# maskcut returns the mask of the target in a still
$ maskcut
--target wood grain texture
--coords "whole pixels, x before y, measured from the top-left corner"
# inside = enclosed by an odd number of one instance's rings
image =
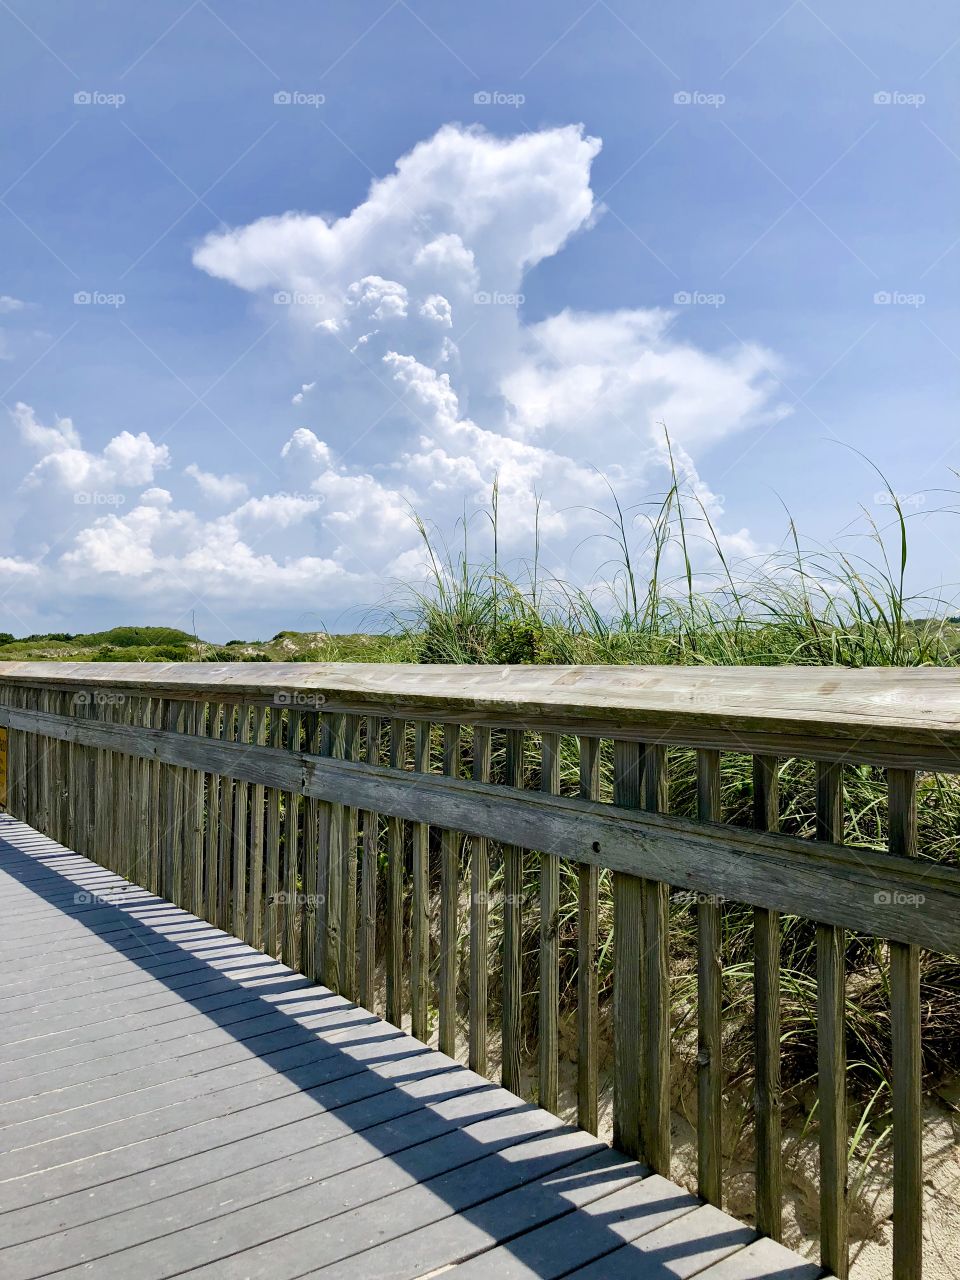
[[[386,1018],[395,1026],[401,1026],[403,1011],[403,898],[404,894],[403,843],[403,820],[395,814],[388,818],[386,954]],[[390,725],[389,766],[392,771],[404,769],[406,761],[406,721],[392,717]]]
[[[756,1075],[754,1105],[756,1141],[756,1224],[760,1232],[778,1241],[782,1238],[783,1173],[782,1136],[780,973],[780,917],[778,912],[759,907],[753,913],[754,947],[754,1038]],[[779,830],[779,761],[774,757],[754,757],[752,764],[754,824],[759,831]]]
[[[429,825],[421,822],[412,826],[411,899],[411,975],[410,979],[411,1027],[415,1038],[425,1041],[429,1038],[430,932],[429,833]],[[416,772],[425,774],[430,772],[431,726],[426,722],[418,722],[415,729],[413,767]]]
[[[342,906],[344,892],[343,879],[342,815],[343,809],[339,795],[330,798],[319,814],[318,847],[322,866],[321,881],[324,895],[322,944],[320,948],[323,961],[321,972],[324,983],[332,990],[339,992],[341,985],[341,967],[343,951],[341,941]],[[343,734],[343,716],[324,710],[321,721],[320,755],[325,760],[342,758]]]
[[[31,1032],[63,1030],[64,1002],[72,1012],[73,1057],[52,1088],[12,1103],[32,1143],[5,1152],[4,1277],[92,1274],[103,1280],[188,1274],[231,1280],[253,1275],[290,1280],[308,1269],[344,1280],[407,1279],[464,1268],[465,1278],[569,1275],[635,1276],[663,1266],[725,1280],[814,1280],[817,1272],[792,1253],[750,1241],[753,1232],[556,1118],[530,1107],[325,990],[300,982],[288,1001],[275,998],[291,979],[286,969],[165,902],[144,920],[141,894],[133,902],[118,879],[7,817],[0,819],[0,902],[9,944],[0,972],[4,988],[26,976],[21,957],[38,935],[58,942],[45,958],[44,994],[71,989],[77,946],[93,976],[118,972],[135,982],[102,990],[116,1019],[121,1075],[103,1076],[101,1059],[82,1057],[98,1043],[86,1001],[44,1002],[27,1023]],[[143,1005],[144,986],[165,998],[166,1024]],[[115,902],[75,904],[75,895],[94,891]],[[172,962],[182,980],[175,989],[163,975]],[[123,949],[117,935],[142,944],[134,953]],[[224,974],[224,950],[237,967]]]
[[[341,857],[342,861],[341,938],[341,992],[347,999],[355,1000],[357,993],[357,963],[358,809],[356,805],[347,805],[341,810],[342,836]],[[343,718],[343,742],[342,759],[358,762],[361,753],[360,720],[357,715],[349,714]]]
[[[265,842],[265,789],[262,783],[256,783],[251,786],[250,799],[250,887],[247,940],[253,947],[262,948],[263,942],[264,856]],[[253,742],[260,747],[266,745],[267,723],[267,708],[255,707],[253,715]]]
[[[303,923],[300,941],[300,970],[314,980],[320,979],[321,963],[318,945],[320,930],[318,924],[320,882],[320,810],[322,802],[315,797],[305,797],[302,808],[302,871],[304,902]],[[320,755],[322,733],[320,713],[311,708],[303,712],[303,748],[306,754]]]
[[[893,1280],[921,1280],[923,1266],[922,1071],[919,949],[914,945],[892,942],[890,950],[893,1124]],[[892,770],[888,771],[889,845],[891,853],[903,857],[917,857],[916,775],[912,771]]]
[[[697,902],[698,1049],[697,1058],[698,1105],[697,1118],[698,1194],[708,1202],[720,1208],[722,1200],[722,1092],[721,939],[721,907],[716,895],[702,895]],[[720,753],[712,748],[697,752],[698,819],[702,822],[722,822]]]
[[[432,822],[530,849],[548,842],[559,856],[668,883],[681,889],[720,894],[729,900],[795,914],[888,939],[914,943],[945,955],[960,951],[960,870],[947,865],[905,859],[867,849],[849,850],[834,843],[699,824],[672,816],[632,812],[607,805],[437,776],[416,780],[388,769],[238,745],[82,719],[47,716],[32,710],[0,706],[0,722],[29,736],[42,726],[46,734],[98,748],[120,749],[143,758],[205,769],[341,803],[345,800],[404,820]],[[889,902],[877,902],[878,889],[892,885],[898,889]],[[917,912],[910,894],[924,894],[924,911]]]
[[[281,792],[275,783],[266,790],[264,946],[266,953],[273,958],[277,957],[279,949],[280,924],[282,917],[278,898],[280,891],[281,803]],[[271,707],[268,713],[268,735],[269,749],[274,756],[278,755],[282,746],[282,721],[277,707]]]
[[[503,1086],[512,1092],[520,1092],[521,1028],[522,858],[522,846],[518,844],[505,844],[502,851],[503,863],[503,932],[502,955],[502,1051],[501,1074]],[[505,784],[517,790],[521,788],[523,779],[524,735],[521,730],[509,729],[506,733],[505,756]]]
[[[614,1074],[613,1141],[615,1146],[629,1156],[638,1157],[640,1148],[639,1115],[643,1066],[641,1020],[641,960],[643,952],[642,883],[638,877],[615,871],[613,880],[614,938]],[[642,795],[643,748],[638,742],[614,741],[613,803],[623,810],[640,809]]]
[[[487,1040],[489,949],[489,893],[490,879],[488,842],[485,836],[474,835],[471,840],[471,866],[469,1036],[468,1059],[470,1069],[483,1076],[487,1075]],[[472,746],[472,778],[479,784],[489,784],[491,775],[492,735],[489,727],[474,727]]]
[[[234,811],[233,793],[237,778],[221,776],[218,794],[219,811],[218,830],[217,875],[216,881],[217,891],[216,913],[212,922],[224,929],[229,928],[229,910],[231,898],[231,885]],[[224,703],[220,720],[220,741],[225,744],[234,745],[237,714],[237,704]]]
[[[131,689],[153,695],[270,702],[279,690],[325,696],[328,707],[461,723],[536,724],[538,728],[689,746],[739,750],[759,754],[868,761],[884,765],[960,771],[960,685],[952,671],[934,668],[821,669],[808,667],[547,667],[441,666],[406,664],[254,664],[30,663],[0,662],[0,681],[15,685]]]
[[[598,1020],[599,869],[596,864],[583,862],[578,868],[578,962],[577,975],[578,1053],[578,1123],[583,1130],[596,1134],[599,1126],[598,1043]],[[600,765],[599,739],[580,736],[580,796],[588,800],[599,800]]]
[[[377,943],[378,867],[380,817],[376,810],[364,810],[362,818],[363,837],[361,875],[361,896],[359,950],[359,1001],[366,1008],[375,1011]],[[379,767],[382,723],[379,717],[370,716],[366,723],[366,762]]]
[[[299,958],[298,950],[301,922],[301,900],[299,890],[300,850],[300,819],[301,791],[292,789],[284,793],[282,890],[283,894],[283,925],[281,952],[284,963],[296,968]],[[286,747],[290,753],[300,754],[303,711],[296,707],[288,707],[284,714],[286,722]]]
[[[845,930],[820,922],[817,927],[818,1106],[820,1159],[820,1218],[821,1264],[841,1280],[846,1280],[849,1270],[847,1154],[845,983]],[[817,768],[817,838],[838,843],[843,839],[843,801],[842,766],[821,762]]]
[[[445,827],[441,834],[440,942],[438,962],[438,1040],[440,1051],[454,1057],[456,1049],[456,1027],[459,935],[458,930],[459,858],[461,835]],[[459,725],[445,723],[443,727],[443,771],[445,776],[455,778],[460,774],[461,730]]]
[[[231,930],[236,936],[243,937],[247,930],[247,895],[249,820],[248,806],[249,798],[249,784],[239,780],[234,786],[233,851]],[[252,744],[253,736],[251,715],[253,710],[248,706],[239,706],[238,711],[237,741],[246,746]]]
[[[668,955],[669,933],[669,882],[645,877],[642,887],[644,933],[644,957],[642,982],[644,1039],[644,1089],[640,1117],[641,1155],[656,1172],[668,1176],[670,1168],[669,1096],[670,1092],[670,992]],[[669,782],[665,746],[647,743],[644,755],[644,806],[648,811],[661,813],[669,808]]]
[[[540,852],[540,914],[539,965],[540,971],[538,1045],[539,1050],[538,1101],[540,1106],[557,1115],[559,1108],[559,872],[559,860],[549,852]],[[560,789],[560,736],[555,734],[545,734],[542,739],[541,756],[541,790],[548,794],[557,794]]]

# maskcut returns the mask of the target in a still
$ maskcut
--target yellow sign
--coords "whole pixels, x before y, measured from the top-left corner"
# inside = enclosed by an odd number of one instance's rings
[[[8,770],[7,766],[8,756],[8,730],[4,727],[0,727],[0,809],[6,809],[8,801],[7,786]]]

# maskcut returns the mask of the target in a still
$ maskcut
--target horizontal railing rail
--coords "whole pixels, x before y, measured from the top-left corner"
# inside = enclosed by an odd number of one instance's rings
[[[960,869],[917,856],[917,772],[960,772],[960,681],[944,672],[775,669],[369,667],[321,664],[44,664],[0,663],[0,733],[7,734],[7,809],[34,827],[374,1009],[384,979],[384,1015],[426,1041],[434,1005],[440,1049],[454,1054],[463,1023],[471,1067],[489,1073],[488,983],[498,981],[502,1081],[519,1092],[523,1062],[525,878],[537,871],[539,902],[536,1079],[540,1105],[559,1110],[560,871],[568,863],[576,873],[577,1115],[583,1128],[599,1129],[600,946],[613,948],[613,1125],[615,1145],[666,1175],[670,1170],[669,890],[685,891],[696,913],[698,1183],[701,1196],[718,1206],[722,1200],[723,1018],[721,923],[727,902],[752,907],[757,1227],[767,1235],[782,1236],[781,915],[816,923],[821,1261],[839,1277],[847,1274],[846,930],[888,942],[894,1155],[894,1274],[900,1280],[921,1276],[921,1074],[919,950],[960,953]],[[887,852],[843,845],[843,767],[863,763],[887,769]],[[777,777],[787,756],[816,761],[816,840],[781,833]],[[723,822],[720,783],[723,752],[753,756],[753,828]],[[696,753],[697,819],[670,814],[670,752],[691,747]],[[579,795],[561,794],[561,759],[579,761]],[[600,920],[600,875],[612,877],[613,926]],[[502,912],[499,966],[490,954],[490,912]]]

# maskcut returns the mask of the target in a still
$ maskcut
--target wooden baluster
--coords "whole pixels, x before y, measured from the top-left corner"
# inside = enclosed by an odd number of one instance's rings
[[[922,1205],[922,1079],[919,948],[913,944],[890,942],[893,1128],[893,1280],[921,1280],[923,1259]],[[891,853],[915,859],[917,852],[916,774],[913,770],[889,769],[888,774],[889,823],[889,846]]]
[[[250,794],[250,877],[246,940],[253,947],[262,948],[264,935],[263,922],[265,803],[265,786],[259,783],[251,785]],[[254,708],[253,719],[253,740],[256,746],[264,746],[266,742],[266,726],[267,708],[261,704]]]
[[[579,864],[578,869],[578,1098],[578,1125],[594,1135],[598,1132],[598,918],[598,869],[597,865]],[[583,799],[598,800],[600,776],[599,739],[580,737],[580,794]]]
[[[238,779],[234,785],[234,812],[233,827],[232,890],[231,932],[238,938],[244,938],[247,927],[247,875],[249,783]],[[237,738],[239,743],[249,746],[252,740],[251,708],[242,704],[238,709],[238,727]]]
[[[540,958],[539,1029],[539,1106],[555,1114],[559,1112],[559,1042],[558,1019],[559,991],[559,859],[548,852],[541,852],[540,857]],[[541,771],[541,790],[548,794],[560,794],[560,734],[545,732],[542,736]]]
[[[368,810],[363,813],[362,823],[363,831],[361,883],[359,1001],[366,1008],[375,1013],[376,966],[377,884],[380,818],[377,812]],[[368,716],[366,722],[366,761],[369,765],[380,766],[380,750],[381,720],[375,716]]]
[[[403,1009],[403,820],[396,817],[389,817],[388,824],[387,902],[386,1009],[387,1020],[397,1027],[401,1025]],[[391,719],[390,727],[389,768],[397,770],[404,768],[406,759],[406,722],[401,719]]]
[[[473,836],[471,842],[471,904],[470,931],[469,1068],[484,1077],[487,1073],[487,1021],[489,954],[489,843],[485,837]],[[475,782],[489,783],[491,774],[492,735],[489,727],[478,726],[473,729],[473,746],[472,775]]]
[[[818,922],[817,929],[818,1105],[820,1145],[820,1216],[821,1264],[841,1280],[846,1280],[848,1273],[847,1214],[847,1151],[845,1009],[845,930]],[[832,762],[817,762],[817,839],[843,843],[843,805],[842,766]]]
[[[317,824],[317,863],[318,873],[317,886],[318,898],[316,918],[316,953],[322,982],[332,990],[339,990],[340,954],[339,929],[340,897],[339,862],[332,842],[334,805],[322,800],[318,805]],[[324,712],[320,715],[318,752],[323,757],[331,757],[333,750],[335,723],[332,714]]]
[[[275,786],[267,789],[266,804],[265,862],[264,951],[274,959],[279,952],[279,939],[282,911],[279,901],[280,887],[281,801],[281,793]],[[282,748],[282,711],[275,701],[269,710],[268,746],[277,752]]]
[[[344,871],[343,828],[343,805],[332,804],[325,824],[326,842],[326,983],[330,990],[339,992],[343,985],[343,875]],[[324,717],[321,752],[338,759],[343,759],[344,726],[342,713],[337,712]]]
[[[614,935],[614,1069],[613,1141],[618,1149],[635,1159],[639,1153],[639,1119],[642,1067],[641,1008],[641,958],[643,950],[642,883],[638,877],[617,871],[613,877]],[[613,801],[619,808],[640,808],[643,750],[639,742],[615,741],[614,746]]]
[[[456,1050],[456,1022],[458,923],[457,906],[459,887],[459,853],[461,838],[457,832],[444,828],[441,834],[441,880],[439,986],[439,1047],[441,1052],[453,1057]],[[458,777],[460,768],[461,730],[458,724],[443,724],[443,770],[447,776]]]
[[[232,862],[233,834],[233,780],[225,776],[220,776],[217,869],[217,893],[215,923],[218,927],[225,930],[229,928],[229,906],[231,899],[230,877]],[[234,704],[224,703],[220,725],[220,736],[222,741],[233,742],[235,737],[234,729],[237,709]]]
[[[215,924],[218,917],[218,882],[219,864],[218,857],[220,834],[220,776],[209,772],[206,776],[206,820],[204,836],[205,887],[204,898],[204,919]],[[206,733],[209,738],[218,738],[222,731],[223,703],[211,702],[208,706]]]
[[[186,909],[201,917],[204,911],[203,850],[204,828],[204,775],[198,769],[185,770],[185,845],[184,868],[184,904]],[[187,731],[194,736],[204,734],[205,704],[201,702],[192,702],[189,707],[187,722]]]
[[[154,769],[153,762],[146,758],[136,763],[136,793],[137,850],[136,883],[149,889],[152,845],[152,821]],[[134,722],[141,727],[148,727],[150,723],[150,699],[141,696],[136,699]],[[75,745],[73,764],[73,786],[81,785],[78,771],[79,759],[82,749]],[[74,831],[79,827],[82,814],[78,807],[80,801],[78,796],[74,802],[73,819]]]
[[[164,825],[165,815],[163,795],[165,768],[158,760],[152,760],[150,764],[150,871],[148,887],[153,894],[159,896]],[[149,717],[150,728],[163,730],[166,714],[164,700],[158,696],[150,700]],[[94,820],[94,768],[92,759],[87,762],[91,777],[88,792],[90,798],[87,809],[91,844]],[[93,756],[94,752],[87,752],[88,756]]]
[[[520,1093],[521,978],[522,850],[515,845],[503,845],[503,962],[502,1039],[501,1077],[503,1086],[514,1093]],[[523,782],[523,759],[524,743],[522,730],[508,729],[506,733],[506,756],[505,781],[507,786],[520,789]]]
[[[656,1172],[668,1177],[670,1170],[669,1076],[670,1058],[670,999],[668,959],[669,887],[663,882],[645,879],[642,888],[644,925],[644,975],[643,982],[645,1045],[644,1095],[641,1110],[641,1140],[642,1156]],[[666,812],[669,804],[669,796],[666,748],[661,744],[649,744],[645,747],[644,766],[644,808],[653,812]]]
[[[183,848],[183,804],[184,800],[183,771],[180,766],[166,766],[167,780],[165,822],[164,857],[162,887],[162,895],[179,906],[182,902]],[[166,728],[168,732],[184,733],[185,713],[185,704],[177,699],[167,702],[167,719]]]
[[[429,825],[415,822],[412,826],[411,943],[411,975],[410,979],[411,1029],[414,1037],[425,1042],[429,1037],[430,926],[429,845]],[[418,772],[429,773],[431,727],[429,722],[417,721],[415,727],[415,734],[413,767]]]
[[[300,971],[315,981],[319,978],[320,954],[318,950],[319,864],[319,818],[320,802],[316,797],[305,796],[302,803],[303,815],[303,882],[304,902],[303,925],[300,942]],[[315,756],[320,754],[321,720],[317,711],[307,711],[303,713],[304,733],[303,751]]]
[[[782,1108],[780,1066],[780,917],[779,912],[758,907],[753,910],[754,947],[755,1060],[756,1198],[756,1223],[758,1231],[779,1241],[782,1237]],[[754,756],[753,761],[753,802],[755,827],[762,831],[777,831],[779,827],[779,764],[776,757]]]
[[[713,895],[702,895],[697,905],[698,975],[698,1194],[707,1201],[720,1208],[722,1197],[722,1075],[721,1052],[722,1037],[721,1016],[721,907]],[[697,753],[698,817],[701,822],[717,823],[722,820],[721,797],[720,752],[701,748]]]
[[[300,923],[300,902],[298,882],[300,842],[299,823],[300,796],[296,791],[284,792],[284,847],[283,870],[284,924],[282,943],[282,962],[295,969],[298,962],[298,927]],[[302,711],[292,708],[287,711],[287,750],[298,753],[300,746]]]
[[[343,866],[342,887],[341,974],[341,992],[348,1000],[355,1001],[357,994],[357,879],[358,811],[356,807],[344,806],[342,812],[342,862]],[[343,759],[357,762],[360,757],[359,717],[353,713],[343,716],[344,731],[343,742]]]

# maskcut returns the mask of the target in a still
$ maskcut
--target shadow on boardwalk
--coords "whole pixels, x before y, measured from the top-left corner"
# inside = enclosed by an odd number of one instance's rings
[[[214,1277],[419,1277],[457,1263],[457,1276],[707,1276],[714,1280],[769,1276],[808,1280],[822,1273],[715,1210],[596,1141],[498,1088],[348,1002],[170,904],[132,886],[8,817],[0,820],[0,903],[8,925],[0,942],[0,1181],[0,1270],[6,1279],[78,1274],[141,1280],[187,1274]]]

